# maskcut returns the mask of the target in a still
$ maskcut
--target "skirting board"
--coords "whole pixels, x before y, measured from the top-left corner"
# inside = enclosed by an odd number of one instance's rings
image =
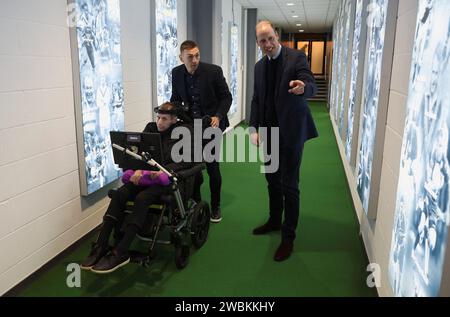
[[[43,266],[95,228],[102,222],[103,216],[106,211],[107,205],[104,205],[90,215],[85,218],[80,222],[59,236],[55,239],[22,260],[0,275],[0,296],[1,296],[16,286],[37,271]]]
[[[375,263],[375,253],[373,249],[372,243],[374,234],[372,228],[366,215],[363,209],[362,203],[357,190],[356,181],[355,176],[349,163],[346,157],[345,151],[345,147],[339,133],[339,130],[335,122],[330,118],[341,158],[342,163],[344,168],[347,180],[349,189],[351,193],[353,203],[360,226],[360,234],[362,237],[367,256],[370,263]],[[380,294],[380,289],[377,289],[380,296],[390,296]]]

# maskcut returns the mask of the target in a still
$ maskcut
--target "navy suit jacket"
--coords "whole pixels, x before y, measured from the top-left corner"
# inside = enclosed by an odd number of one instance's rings
[[[303,145],[307,140],[317,137],[318,133],[309,108],[307,104],[306,99],[315,95],[317,90],[314,78],[309,66],[306,56],[302,51],[296,50],[286,47],[282,47],[282,70],[279,78],[279,85],[275,90],[275,106],[280,130],[280,140],[282,145],[293,148],[297,148]],[[254,80],[254,92],[251,107],[250,126],[258,129],[266,126],[265,117],[266,81],[267,56],[265,56],[255,65]],[[306,85],[304,94],[299,96],[289,93],[289,83],[293,80],[302,80]]]
[[[227,114],[232,104],[232,97],[220,66],[201,62],[200,63],[196,71],[199,77],[200,89],[200,104],[204,115],[215,116],[221,118],[219,126],[224,131],[229,125]],[[183,64],[176,67],[172,70],[172,91],[171,102],[175,101],[182,102],[189,105],[189,101],[186,89],[185,76],[185,65]]]

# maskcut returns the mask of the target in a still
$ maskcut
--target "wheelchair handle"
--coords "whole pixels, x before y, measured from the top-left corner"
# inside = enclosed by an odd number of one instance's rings
[[[117,193],[118,192],[117,189],[110,189],[108,192],[108,197],[112,199]]]
[[[175,182],[178,179],[157,162],[154,159],[150,158],[149,160],[145,160],[142,156],[137,154],[133,152],[114,143],[113,142],[112,146],[120,151],[124,152],[138,160],[140,160],[147,163],[148,164],[153,167],[157,167],[160,171],[164,172],[169,178],[173,178]]]

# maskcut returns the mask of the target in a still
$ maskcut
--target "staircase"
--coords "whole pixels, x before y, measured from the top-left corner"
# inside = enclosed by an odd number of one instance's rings
[[[326,77],[322,76],[316,75],[315,78],[316,85],[318,90],[317,91],[316,95],[314,97],[307,99],[310,101],[315,101],[326,102],[328,99],[328,81],[324,78]]]

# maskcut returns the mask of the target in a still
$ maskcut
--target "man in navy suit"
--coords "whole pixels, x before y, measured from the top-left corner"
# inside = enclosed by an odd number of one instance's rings
[[[187,40],[180,45],[180,60],[184,63],[172,69],[172,91],[171,102],[184,102],[185,105],[189,105],[189,113],[192,119],[201,119],[207,116],[211,118],[211,127],[216,128],[220,128],[223,132],[229,125],[227,114],[232,104],[232,97],[225,79],[221,68],[216,65],[200,62],[200,52],[197,44],[193,41]],[[206,162],[207,170],[210,179],[211,203],[211,222],[220,222],[222,218],[220,206],[220,198],[222,179],[218,161]],[[200,192],[194,193],[194,199],[200,200]],[[213,140],[219,144],[221,140]]]
[[[251,142],[257,146],[264,142],[267,154],[270,150],[272,142],[279,142],[279,153],[270,153],[271,156],[279,154],[279,166],[278,171],[266,173],[268,186],[270,217],[268,221],[263,225],[254,229],[253,234],[258,235],[282,229],[282,240],[274,256],[274,261],[284,261],[291,255],[295,238],[299,215],[300,198],[299,187],[299,175],[303,149],[305,141],[318,136],[306,99],[313,96],[316,92],[316,84],[305,54],[300,51],[281,46],[279,42],[279,37],[272,24],[268,21],[260,21],[256,27],[256,35],[257,43],[265,55],[255,66],[254,92],[251,107],[250,127],[256,129],[251,132]],[[261,140],[260,128],[267,128],[269,133],[267,139]],[[279,140],[275,140],[270,132],[274,128],[279,128]],[[284,223],[281,222],[284,209]]]

